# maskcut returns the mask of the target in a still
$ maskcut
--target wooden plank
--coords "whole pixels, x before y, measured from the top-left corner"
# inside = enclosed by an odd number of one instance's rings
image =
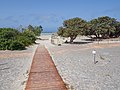
[[[46,48],[42,45],[39,45],[35,53],[32,64],[31,69],[29,75],[29,76],[25,90],[67,90],[67,89],[64,83],[57,70],[54,64],[54,63],[51,58],[49,53]]]

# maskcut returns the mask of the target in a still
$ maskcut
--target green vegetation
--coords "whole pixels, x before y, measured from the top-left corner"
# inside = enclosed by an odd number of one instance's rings
[[[78,34],[81,34],[84,30],[86,25],[86,21],[81,19],[82,18],[72,18],[74,19],[65,20],[63,24],[63,27],[59,27],[58,31],[58,35],[65,37],[70,37],[70,43],[72,43],[75,38],[76,38]]]
[[[42,26],[37,26],[33,27],[32,25],[29,25],[27,30],[31,31],[32,33],[33,31],[36,36],[40,36],[41,32],[43,31]]]
[[[116,19],[108,17],[109,16],[105,16],[103,17],[99,17],[96,19],[94,19],[89,22],[91,24],[90,33],[91,31],[90,35],[94,35],[97,37],[95,38],[100,38],[101,35],[102,38],[106,38],[113,37],[115,34],[116,29],[115,26],[117,23]]]
[[[93,35],[97,38],[103,38],[107,39],[105,38],[119,37],[120,35],[120,22],[118,22],[115,18],[107,17],[109,16],[105,16],[101,17],[96,18],[98,19],[93,19],[90,21],[86,22],[86,21],[82,19],[77,17],[78,18],[74,18],[67,20],[66,19],[63,23],[63,26],[62,26],[58,28],[58,32],[57,32],[59,36],[68,37],[70,37],[70,42],[71,44],[76,37],[78,36],[76,35],[83,35],[88,36],[92,38],[94,37],[92,37]]]
[[[36,36],[39,36],[40,35],[42,31],[42,27],[40,26],[41,27],[36,26],[35,29],[34,27],[32,31],[31,28],[28,27],[26,30],[25,28],[23,32],[19,32],[18,30],[11,28],[0,28],[0,50],[21,50],[25,49],[25,47],[33,44],[34,42],[35,44]]]

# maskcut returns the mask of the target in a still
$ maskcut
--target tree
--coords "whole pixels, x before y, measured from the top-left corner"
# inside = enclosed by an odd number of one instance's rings
[[[80,18],[76,17],[77,18],[71,18],[73,19],[66,20],[63,22],[63,26],[62,26],[58,28],[58,32],[57,32],[59,36],[68,37],[70,37],[70,43],[73,43],[73,41],[77,36],[78,34],[82,34],[84,32],[86,24],[86,21]]]
[[[112,37],[116,29],[115,27],[116,21],[116,20],[117,19],[106,16],[102,16],[104,17],[99,17],[96,19],[91,20],[90,22],[92,26],[91,27],[91,31],[92,33],[91,34],[96,36],[96,38],[99,38],[101,34],[102,38],[105,38]]]
[[[36,36],[40,36],[40,35],[43,30],[42,26],[40,25],[41,26],[36,26],[34,27],[34,31],[33,31]]]
[[[29,31],[33,32],[34,31],[34,27],[31,25],[29,25],[28,28]]]
[[[40,35],[43,30],[42,26],[40,25],[41,26],[36,26],[34,27],[31,25],[30,24],[26,30],[30,30],[29,31],[34,33],[36,36],[40,36]]]
[[[115,37],[119,37],[120,35],[120,22],[117,22],[115,25],[116,30],[115,31],[114,35]]]
[[[91,30],[92,26],[93,25],[89,22],[87,22],[85,28],[85,29],[82,34],[83,35],[87,36],[91,38],[93,37],[90,35],[93,35],[93,31]]]

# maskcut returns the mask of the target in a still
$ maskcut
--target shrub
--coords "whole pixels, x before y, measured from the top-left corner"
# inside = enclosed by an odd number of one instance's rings
[[[25,47],[30,45],[34,43],[35,43],[36,38],[34,33],[28,30],[26,30],[22,33],[21,33],[15,29],[9,28],[0,28],[0,50],[21,50],[25,49]]]
[[[25,30],[22,34],[22,36],[24,36],[29,39],[32,43],[35,43],[36,37],[34,33],[28,30]]]
[[[0,27],[0,38],[9,40],[10,39],[14,39],[19,33],[19,31],[15,30],[17,29],[5,28],[1,29]]]
[[[17,40],[24,44],[24,46],[28,46],[32,44],[31,40],[25,36],[20,35],[20,36],[17,37]]]
[[[1,39],[0,40],[0,50],[9,50],[9,45],[10,47],[11,40]]]
[[[24,44],[19,41],[15,40],[16,41],[12,41],[10,44],[9,49],[12,50],[24,50],[25,48]]]

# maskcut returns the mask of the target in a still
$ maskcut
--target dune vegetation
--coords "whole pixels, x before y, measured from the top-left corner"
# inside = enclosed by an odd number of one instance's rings
[[[41,33],[43,29],[42,30],[42,26],[37,26],[33,27],[32,25],[29,25],[28,28],[22,28],[22,32],[18,31],[17,29],[11,28],[0,28],[0,50],[23,50],[28,46],[33,44],[34,42],[35,44],[36,36],[39,36]]]

